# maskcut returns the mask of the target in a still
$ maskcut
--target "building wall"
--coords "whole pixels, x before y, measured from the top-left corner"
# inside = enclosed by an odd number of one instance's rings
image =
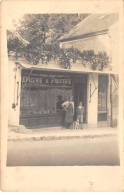
[[[18,126],[19,124],[20,107],[20,96],[17,101],[17,97],[20,94],[21,80],[21,72],[20,68],[16,67],[16,65],[13,60],[14,59],[9,59],[9,96],[8,100],[9,106],[9,122],[8,120],[9,125],[13,125]],[[14,103],[16,105],[18,101],[18,105],[14,108],[12,108]],[[17,81],[18,83],[19,81],[19,89],[18,86]],[[18,91],[18,95],[17,94]]]
[[[119,49],[119,26],[117,21],[116,23],[111,26],[109,30],[110,47],[111,55],[111,63],[113,64],[111,64],[114,71],[118,71],[119,69],[119,54],[120,56]]]
[[[109,54],[107,55],[110,55],[110,47],[109,40],[110,42],[108,34],[104,34],[102,35],[94,36],[82,39],[71,41],[61,43],[61,47],[66,48],[74,47],[75,48],[79,49],[80,51],[87,50],[94,50],[95,53],[98,53],[100,51],[105,51]]]
[[[111,123],[112,127],[119,125],[118,124],[118,119],[117,121],[118,117],[118,113],[119,115],[118,110],[118,103],[119,105],[118,99],[119,101],[118,96],[118,88],[114,80],[112,78],[112,125]]]
[[[87,104],[87,119],[88,127],[97,127],[97,121],[98,105],[98,89],[99,88],[95,89],[95,86],[96,85],[97,87],[98,85],[98,74],[95,74],[94,72],[93,76],[90,74],[89,75],[87,86],[87,90],[88,88],[87,93],[88,93],[87,96],[88,99]],[[91,94],[93,93],[92,97],[90,99],[90,94]],[[93,78],[94,78],[94,80],[93,82]],[[94,83],[95,81],[95,84],[95,85],[94,85]]]

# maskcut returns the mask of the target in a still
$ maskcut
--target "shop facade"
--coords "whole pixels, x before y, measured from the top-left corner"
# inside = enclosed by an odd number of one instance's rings
[[[75,71],[75,69],[67,70],[62,69],[57,65],[52,69],[53,65],[47,65],[47,68],[43,67],[43,65],[33,66],[29,64],[27,65],[23,62],[19,61],[15,63],[13,60],[9,60],[12,74],[11,73],[10,80],[10,90],[14,92],[9,94],[14,97],[9,98],[9,124],[18,126],[23,125],[28,128],[41,127],[63,126],[64,122],[64,117],[65,113],[61,106],[58,106],[59,100],[61,103],[69,99],[70,96],[73,96],[73,98],[75,109],[81,100],[84,107],[84,124],[89,127],[107,126],[111,126],[111,98],[110,100],[111,90],[110,82],[112,75],[108,73],[102,73],[100,72],[79,70]],[[76,111],[73,119],[76,120]],[[116,121],[115,126],[117,123],[117,116],[115,116]],[[115,90],[115,88],[112,89]]]

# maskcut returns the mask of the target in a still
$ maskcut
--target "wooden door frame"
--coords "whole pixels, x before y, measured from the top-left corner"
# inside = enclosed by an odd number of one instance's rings
[[[85,110],[84,117],[84,122],[87,123],[87,75],[84,75],[86,78],[85,82],[83,82],[84,78],[83,80],[83,74],[82,76],[82,82],[80,78],[79,82],[77,78],[76,82],[73,78],[72,83],[72,91],[74,99],[75,97],[75,88],[77,88],[76,85],[78,86],[82,85],[82,89],[83,95],[85,97],[81,97],[84,98],[84,103],[83,101]],[[76,119],[76,116],[74,116],[74,119]],[[75,109],[76,111],[76,107],[75,105]],[[75,100],[74,101],[75,103]]]

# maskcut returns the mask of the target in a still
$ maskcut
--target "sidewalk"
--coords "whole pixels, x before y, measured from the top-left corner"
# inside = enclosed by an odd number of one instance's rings
[[[62,129],[62,127],[46,127],[48,128],[28,129],[23,129],[21,133],[16,131],[16,129],[9,129],[8,136],[8,141],[27,141],[31,140],[35,141],[46,140],[57,140],[62,139],[87,138],[92,137],[92,138],[96,137],[107,136],[117,135],[118,133],[118,132],[117,128],[106,127],[96,128],[89,128],[87,127],[82,130],[68,129]]]

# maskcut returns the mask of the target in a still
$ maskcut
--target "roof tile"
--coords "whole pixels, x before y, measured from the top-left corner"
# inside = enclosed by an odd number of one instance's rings
[[[118,20],[119,16],[117,13],[112,13],[106,14],[102,13],[104,14],[92,14],[87,17],[74,27],[73,28],[68,34],[66,34],[59,39],[61,41],[71,38],[76,37],[83,35],[89,34],[102,31],[104,30],[108,30],[110,26],[116,22]]]

